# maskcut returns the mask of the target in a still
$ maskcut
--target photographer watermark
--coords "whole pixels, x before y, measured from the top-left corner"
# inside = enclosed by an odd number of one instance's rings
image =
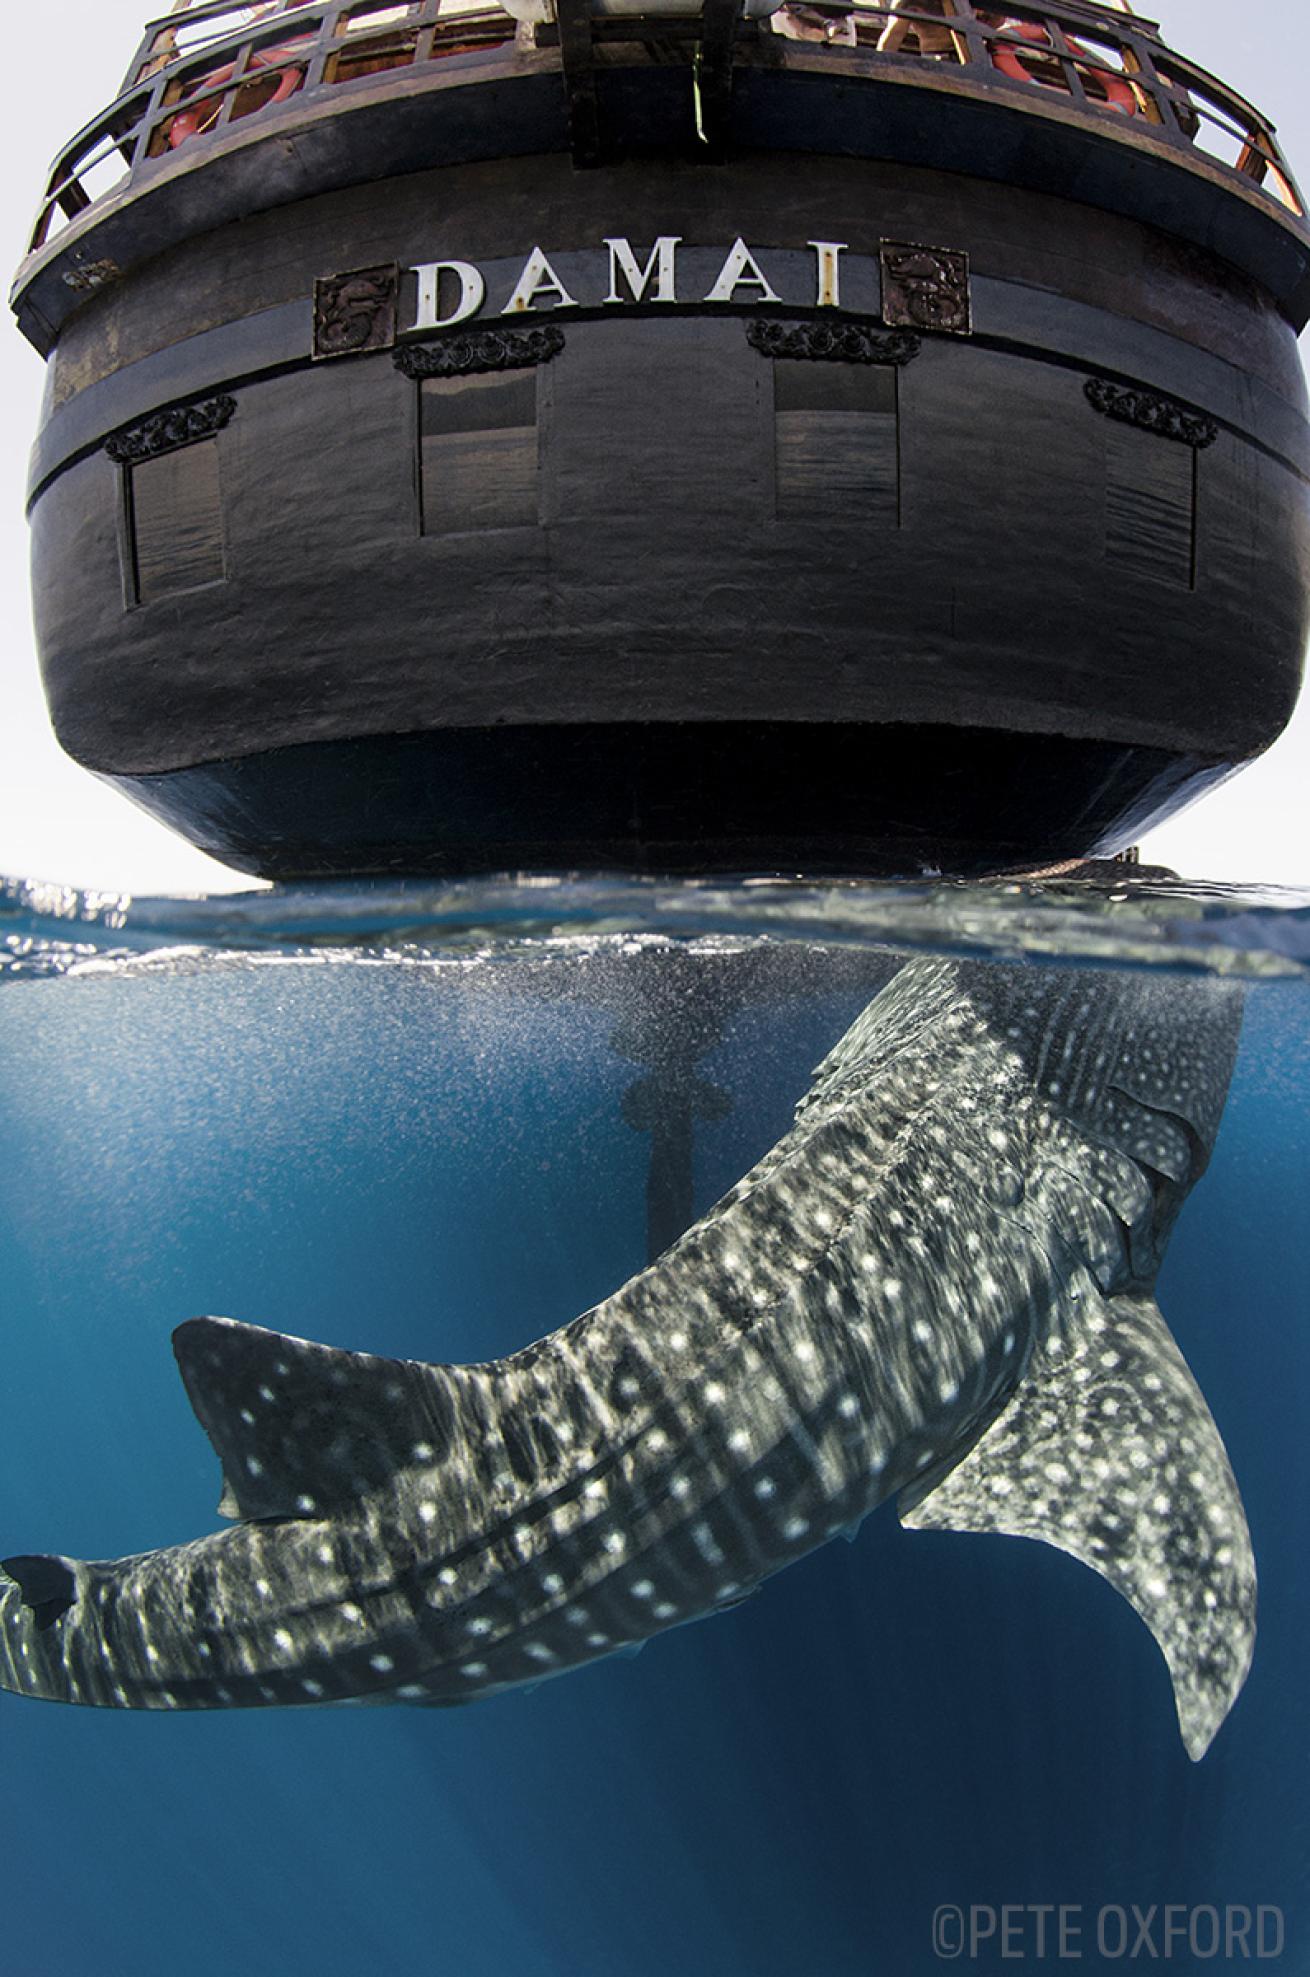
[[[1190,1969],[1203,1962],[1275,1961],[1283,1956],[1287,1940],[1283,1911],[1275,1905],[1160,1904],[1148,1906],[1109,1904],[1094,1908],[1081,1904],[945,1904],[934,1910],[931,1934],[933,1951],[940,1961],[1007,1960],[1026,1961],[1177,1962]]]

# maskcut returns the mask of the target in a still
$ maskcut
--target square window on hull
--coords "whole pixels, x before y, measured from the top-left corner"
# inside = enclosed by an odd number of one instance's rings
[[[143,605],[165,597],[224,582],[227,572],[217,440],[209,439],[134,465],[126,470],[128,601]]]
[[[776,514],[780,517],[815,513],[842,514],[891,527],[899,526],[899,449],[897,372],[889,365],[862,366],[777,358],[774,368]]]
[[[538,518],[538,449],[536,372],[528,370],[507,375],[496,373],[427,380],[421,386],[420,421],[422,530],[428,535],[536,525]]]
[[[1106,555],[1120,570],[1186,590],[1196,586],[1195,552],[1198,455],[1192,447],[1124,425],[1114,425],[1107,431],[1106,524]]]

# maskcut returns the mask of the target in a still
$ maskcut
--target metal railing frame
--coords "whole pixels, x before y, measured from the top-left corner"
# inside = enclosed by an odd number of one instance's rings
[[[972,0],[951,0],[949,18],[930,0],[848,0],[847,17],[867,33],[858,50],[869,73],[910,66],[923,76],[935,69],[979,80],[1019,105],[1046,94],[1098,122],[1126,126],[1127,116],[1088,92],[1087,82],[1100,73],[1130,86],[1151,136],[1190,156],[1199,155],[1303,221],[1307,210],[1276,139],[1274,126],[1225,84],[1165,45],[1149,22],[1081,0],[1004,0],[1004,7],[978,8]],[[203,0],[203,4],[150,21],[123,91],[102,115],[70,141],[54,164],[29,245],[34,252],[107,194],[88,190],[82,178],[115,155],[122,162],[117,184],[169,154],[175,118],[212,102],[216,114],[184,139],[187,147],[212,143],[237,118],[268,115],[268,106],[240,107],[241,94],[294,66],[302,77],[290,101],[298,106],[337,98],[338,90],[376,83],[376,73],[338,81],[333,73],[345,48],[360,49],[371,37],[365,27],[352,40],[348,23],[382,11],[391,0],[307,0],[161,61],[160,37],[171,27],[230,16],[233,0]],[[395,67],[420,70],[436,60],[484,60],[521,32],[520,23],[493,0],[451,5],[449,0],[411,0],[405,20],[377,28],[376,36],[415,36],[413,58]],[[699,15],[662,13],[656,0],[645,14],[593,17],[592,32],[597,41],[685,38],[694,49],[705,24]],[[892,22],[948,29],[964,60],[878,50],[877,34]],[[1063,84],[1011,78],[998,69],[992,50],[1004,45],[1059,71]],[[1224,129],[1239,155],[1233,164],[1196,142],[1202,122]],[[1001,14],[1008,23],[1027,22],[1043,31],[1043,44],[1020,40],[983,16]],[[769,31],[768,21],[738,19],[734,28],[738,46]],[[295,44],[294,60],[260,66],[258,56]],[[558,46],[559,29],[551,24],[535,29],[537,47]],[[806,54],[851,55],[855,50],[806,44]],[[486,48],[468,47],[466,36],[486,38]]]

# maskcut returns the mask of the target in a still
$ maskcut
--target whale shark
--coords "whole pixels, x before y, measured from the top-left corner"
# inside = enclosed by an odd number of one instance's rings
[[[695,1225],[604,1302],[524,1349],[488,1364],[425,1364],[336,1349],[224,1317],[193,1318],[173,1334],[182,1382],[222,1465],[225,1529],[167,1549],[103,1563],[37,1554],[9,1557],[0,1576],[0,1684],[22,1696],[104,1707],[171,1710],[365,1703],[453,1706],[557,1675],[738,1603],[774,1574],[896,1498],[906,1527],[1037,1538],[1085,1563],[1130,1602],[1164,1652],[1187,1753],[1202,1756],[1242,1688],[1254,1650],[1256,1577],[1244,1509],[1218,1428],[1152,1296],[1180,1205],[1206,1168],[1227,1096],[1241,1024],[1241,988],[1220,978],[934,959],[907,961],[820,1064],[785,1136]]]

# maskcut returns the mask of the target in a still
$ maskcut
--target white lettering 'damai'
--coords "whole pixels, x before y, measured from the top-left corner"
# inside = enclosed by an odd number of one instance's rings
[[[418,281],[417,311],[413,329],[422,330],[450,327],[473,316],[482,308],[486,293],[485,280],[479,269],[466,261],[452,260],[421,264],[412,270]],[[459,299],[455,309],[443,315],[439,306],[443,274],[450,276],[459,283]]]
[[[643,268],[639,268],[629,240],[625,238],[606,238],[605,245],[609,252],[609,290],[605,298],[606,304],[618,304],[626,299],[619,291],[620,273],[627,284],[631,300],[640,303],[654,278],[654,291],[650,299],[659,303],[676,303],[676,251],[682,236],[661,236],[656,241]]]
[[[736,290],[740,287],[758,288],[760,292],[759,300],[777,304],[781,299],[771,286],[743,239],[739,236],[728,254],[718,277],[704,298],[707,303],[732,303],[736,298]]]
[[[501,314],[508,315],[527,312],[532,308],[537,297],[553,291],[558,299],[553,306],[576,307],[576,303],[556,274],[539,245],[535,246],[529,255],[522,274]]]
[[[840,272],[839,257],[847,248],[847,243],[813,240],[807,243],[815,252],[817,259],[817,307],[840,307]]]
[[[678,250],[685,245],[683,235],[659,235],[649,247],[634,248],[628,236],[605,236],[602,243],[607,255],[607,284],[602,306],[701,304],[695,296],[678,296]],[[487,311],[487,275],[474,264],[456,258],[418,264],[410,269],[417,282],[416,313],[401,333],[412,334],[451,328]],[[579,302],[563,282],[540,245],[532,247],[503,308],[493,312],[505,316],[596,306],[600,283]],[[763,270],[754,250],[739,236],[727,251],[718,274],[702,301],[706,304],[782,305],[784,300]],[[849,242],[815,239],[805,243],[815,256],[813,289],[793,306],[842,308],[842,256],[849,251]]]

